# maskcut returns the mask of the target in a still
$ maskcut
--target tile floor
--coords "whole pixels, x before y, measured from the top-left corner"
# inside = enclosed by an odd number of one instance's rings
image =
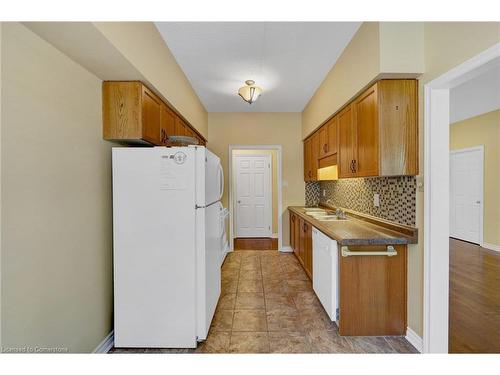
[[[278,353],[417,353],[416,349],[403,337],[343,337],[339,336],[336,324],[331,322],[313,291],[311,283],[293,254],[274,251],[257,251],[247,250],[229,253],[222,268],[222,292],[207,340],[199,344],[197,349],[112,349],[112,353]]]

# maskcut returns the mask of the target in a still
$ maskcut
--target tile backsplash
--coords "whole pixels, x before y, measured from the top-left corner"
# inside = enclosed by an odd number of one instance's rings
[[[305,195],[306,205],[311,206],[321,203],[327,205],[349,209],[406,225],[415,226],[416,196],[416,178],[413,176],[398,176],[396,177],[386,177],[364,178],[345,179],[334,181],[306,182]],[[374,193],[380,194],[380,207],[374,207]]]

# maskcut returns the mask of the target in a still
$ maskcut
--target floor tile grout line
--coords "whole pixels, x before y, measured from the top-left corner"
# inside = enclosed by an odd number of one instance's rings
[[[265,295],[266,295],[263,282],[262,264],[262,260],[260,256],[259,259],[259,260],[261,275],[261,283],[263,291],[264,299],[264,309],[265,307],[264,314],[266,326],[266,333],[267,339],[268,353],[271,353],[270,343],[269,328],[268,322],[267,319],[267,308],[266,299]]]

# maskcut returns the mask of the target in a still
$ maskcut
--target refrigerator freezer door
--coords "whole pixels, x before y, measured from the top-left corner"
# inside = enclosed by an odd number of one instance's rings
[[[196,210],[197,229],[197,332],[198,340],[205,340],[217,305],[221,290],[221,277],[220,258],[222,243],[221,239],[222,231],[220,217],[223,207],[219,201],[204,208],[200,208]]]
[[[188,148],[113,148],[113,214],[114,236],[114,302],[115,346],[120,347],[196,347],[196,298],[195,195],[194,181],[195,177],[195,150]]]

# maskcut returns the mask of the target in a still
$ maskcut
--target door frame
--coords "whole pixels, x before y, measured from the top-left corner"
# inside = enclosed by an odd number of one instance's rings
[[[451,161],[451,155],[468,153],[473,152],[480,152],[480,158],[481,162],[480,167],[480,197],[479,199],[481,202],[479,220],[479,245],[484,248],[484,236],[483,238],[484,230],[484,145],[475,146],[467,148],[452,150],[450,150],[450,163]]]
[[[449,103],[450,89],[481,73],[500,62],[500,42],[489,48],[424,85],[424,166],[425,170],[424,189],[424,271],[423,353],[448,353],[449,295],[449,218],[450,214],[449,205],[449,135],[450,131],[449,114],[450,107]]]
[[[233,175],[232,167],[233,163],[233,157],[232,150],[277,150],[277,169],[278,189],[277,193],[278,205],[278,250],[281,251],[288,252],[291,250],[283,248],[282,229],[282,221],[283,217],[282,206],[282,145],[237,145],[229,145],[228,176],[229,194],[228,198],[229,208],[229,239],[230,243],[229,248],[230,252],[234,250],[234,230],[233,215],[234,211]]]
[[[254,157],[261,157],[266,158],[270,165],[269,170],[269,194],[267,198],[269,210],[267,220],[268,218],[269,229],[270,233],[269,237],[271,238],[273,234],[272,226],[273,218],[273,204],[272,200],[273,192],[273,180],[272,159],[272,154],[255,154],[244,154],[234,155],[234,158],[247,157],[253,158]],[[230,184],[234,186],[237,180],[237,173],[234,173],[233,180]],[[237,208],[234,212],[233,218],[237,221]],[[233,203],[232,201],[234,207],[237,196],[234,192]],[[234,162],[233,156],[231,162]],[[238,231],[236,227],[235,232]]]

